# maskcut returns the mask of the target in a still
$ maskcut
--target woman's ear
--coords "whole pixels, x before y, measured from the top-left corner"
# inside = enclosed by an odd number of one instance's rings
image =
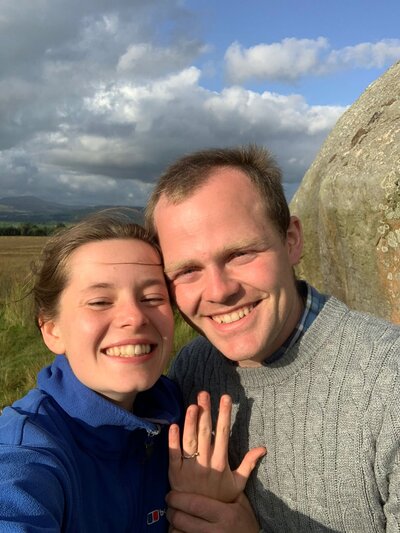
[[[59,327],[56,321],[52,320],[43,321],[40,327],[43,339],[45,343],[49,350],[56,354],[65,354],[65,347]]]
[[[290,262],[292,266],[297,265],[300,261],[303,249],[303,236],[301,222],[297,216],[291,216],[290,221],[289,227],[287,231],[286,237],[286,241],[289,257]]]

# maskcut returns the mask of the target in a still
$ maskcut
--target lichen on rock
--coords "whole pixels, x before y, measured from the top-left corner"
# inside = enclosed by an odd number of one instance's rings
[[[321,290],[341,298],[351,307],[372,313],[400,323],[400,62],[394,65],[366,89],[360,97],[339,119],[304,178],[291,204],[291,211],[302,219],[305,238],[304,254],[298,269],[298,275],[307,279]]]

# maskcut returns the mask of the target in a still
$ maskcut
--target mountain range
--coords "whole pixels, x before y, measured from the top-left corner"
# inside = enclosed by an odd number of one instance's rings
[[[91,213],[99,210],[116,206],[105,205],[91,206],[72,206],[54,202],[47,201],[33,196],[19,196],[17,197],[6,197],[0,198],[0,222],[50,223],[74,222]],[[132,219],[136,222],[143,223],[143,207],[137,206],[118,206],[124,208],[129,207],[132,211]]]

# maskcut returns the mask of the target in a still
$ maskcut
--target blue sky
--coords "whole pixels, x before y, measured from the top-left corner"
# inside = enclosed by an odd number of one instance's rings
[[[144,204],[160,172],[177,157],[200,148],[257,142],[270,148],[283,169],[285,191],[290,199],[336,121],[375,79],[400,58],[400,1],[342,0],[278,0],[272,1],[160,0],[0,0],[0,164],[1,196],[32,195],[69,204]]]
[[[321,58],[326,57],[333,50],[339,50],[365,43],[374,44],[389,40],[399,40],[400,3],[392,0],[380,2],[368,0],[338,0],[331,2],[324,0],[277,0],[273,1],[249,0],[244,8],[244,3],[238,0],[214,2],[209,1],[199,2],[194,0],[185,3],[195,13],[202,37],[209,43],[213,43],[214,50],[210,53],[215,64],[219,64],[218,72],[212,77],[203,79],[209,88],[221,90],[226,82],[223,78],[224,63],[223,58],[224,52],[236,41],[245,49],[262,44],[282,43],[285,39],[293,38],[297,40],[307,39],[315,41],[322,37],[327,41],[327,48]],[[284,94],[299,92],[312,104],[328,104],[349,105],[358,97],[363,90],[383,72],[391,62],[384,59],[381,66],[375,65],[367,67],[360,62],[355,61],[344,68],[320,76],[308,74],[286,83],[269,79],[257,80],[253,78],[245,81],[244,86],[258,91],[269,90]]]

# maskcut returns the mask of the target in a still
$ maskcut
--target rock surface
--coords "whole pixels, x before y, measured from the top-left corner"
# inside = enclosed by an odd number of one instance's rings
[[[358,100],[343,114],[326,140],[315,160],[305,175],[299,188],[291,203],[291,212],[302,219],[305,238],[304,254],[297,273],[309,281],[322,291],[337,296],[353,308],[369,312],[400,324],[400,61],[367,88]]]

